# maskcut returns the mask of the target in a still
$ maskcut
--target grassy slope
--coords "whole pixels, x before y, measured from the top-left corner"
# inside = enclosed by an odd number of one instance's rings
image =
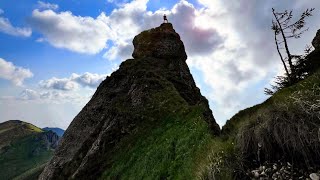
[[[306,117],[303,111],[299,111],[300,107],[291,97],[300,97],[309,102],[319,103],[320,87],[320,70],[318,70],[313,75],[302,81],[290,87],[281,90],[264,102],[241,111],[231,118],[222,129],[222,135],[220,139],[216,138],[214,142],[219,144],[219,149],[214,146],[208,151],[207,156],[200,167],[200,179],[207,179],[214,174],[222,179],[232,179],[233,173],[239,171],[238,175],[244,172],[243,159],[240,153],[244,148],[241,149],[241,143],[250,143],[246,140],[258,138],[255,136],[260,136],[260,140],[274,140],[274,134],[260,134],[269,129],[268,133],[272,133],[274,132],[273,128],[278,126],[277,122],[279,122],[280,129],[278,129],[279,135],[285,137],[279,145],[288,146],[290,148],[295,149],[296,152],[291,152],[295,155],[302,155],[302,159],[298,159],[298,163],[304,161],[304,159],[314,157],[313,153],[319,149],[317,144],[312,143],[310,144],[305,143],[309,141],[313,142],[316,133],[306,134],[310,131],[313,131],[313,127],[318,128],[319,126],[314,126]],[[249,130],[248,126],[256,132],[251,134],[247,132]],[[243,138],[243,134],[249,134],[250,137]],[[281,120],[282,115],[284,117],[289,117],[289,119]],[[238,142],[241,138],[245,140],[245,142]],[[291,132],[287,130],[295,130],[298,129],[298,132],[293,131]],[[293,122],[290,118],[299,120]],[[303,152],[307,152],[305,157],[303,157]],[[275,124],[271,128],[270,124]],[[311,157],[307,157],[309,152]],[[281,119],[275,119],[275,116]],[[305,127],[306,133],[302,127]],[[282,107],[286,108],[281,110]]]
[[[14,138],[10,141],[10,145],[6,147],[6,150],[0,154],[0,179],[11,179],[16,176],[20,175],[26,171],[36,168],[40,166],[48,161],[52,155],[51,150],[46,150],[43,146],[42,142],[37,138],[43,131],[39,128],[31,124],[22,122],[24,123],[17,125],[18,124],[9,125],[13,127],[5,127],[8,129],[13,129],[17,130],[13,132],[5,131],[8,133],[12,133],[16,132],[17,133],[21,132],[20,136],[11,136]],[[34,149],[38,149],[39,153],[33,153]],[[7,137],[11,135],[6,134]],[[3,130],[6,128],[1,128]]]
[[[44,164],[37,166],[34,168],[30,169],[26,171],[22,174],[13,178],[13,180],[37,180],[39,175],[40,175],[43,170],[44,170],[46,163],[45,162]]]
[[[193,110],[184,116],[170,117],[163,119],[163,123],[158,124],[159,126],[149,132],[138,133],[135,137],[126,140],[132,142],[127,146],[134,146],[132,147],[122,147],[123,151],[115,156],[116,162],[112,167],[110,171],[105,172],[104,179],[112,179],[118,176],[124,179],[161,179],[165,178],[172,179],[189,179],[195,176],[194,162],[197,162],[197,155],[210,142],[211,136],[208,132],[207,126],[204,121],[199,115],[201,111],[194,108]]]
[[[259,136],[258,140],[266,140],[273,139],[272,134],[267,134],[275,132],[273,128],[278,126],[278,135],[285,137],[274,141],[282,148],[288,147],[296,150],[292,155],[302,154],[302,159],[297,159],[299,163],[306,159],[315,157],[313,153],[317,151],[319,143],[312,143],[316,138],[317,133],[314,132],[318,126],[319,122],[314,115],[307,115],[301,109],[304,104],[291,97],[298,97],[305,102],[312,104],[319,104],[320,100],[320,69],[314,71],[314,74],[302,81],[290,87],[281,90],[262,103],[240,111],[230,119],[222,129],[222,136],[211,140],[212,142],[211,147],[206,148],[208,151],[203,154],[203,160],[198,166],[198,179],[212,179],[213,176],[219,179],[242,179],[245,171],[244,160],[240,152],[245,149],[238,144],[241,143],[248,143],[247,139],[254,139]],[[319,61],[319,52],[314,52],[312,57],[314,61]],[[248,129],[254,131],[253,133],[247,133]],[[251,137],[244,138],[244,133]],[[314,109],[315,113],[319,113],[318,109]],[[238,142],[240,138],[243,142]],[[285,116],[284,120],[280,119]],[[313,108],[319,108],[315,106]],[[269,126],[273,124],[275,126]]]
[[[212,141],[212,136],[207,124],[202,116],[203,108],[200,106],[189,106],[180,96],[172,84],[158,78],[144,79],[142,84],[148,84],[152,82],[156,84],[160,84],[164,89],[151,94],[148,105],[143,109],[139,109],[137,113],[133,110],[128,110],[129,115],[140,114],[142,118],[136,133],[129,136],[120,143],[112,156],[113,165],[105,170],[101,179],[114,179],[118,178],[123,179],[194,179],[197,174],[197,169],[196,165],[200,160],[203,153]],[[120,102],[118,107],[120,111],[126,111],[126,107],[122,107]]]
[[[319,61],[320,55],[320,50],[315,50],[307,56],[309,64],[309,69],[313,74],[306,79],[290,87],[282,89],[276,93],[264,102],[249,108],[242,110],[236,114],[229,120],[227,121],[222,130],[223,134],[234,137],[237,133],[240,127],[248,123],[249,118],[253,122],[252,117],[258,115],[256,114],[264,113],[264,110],[276,105],[277,104],[282,103],[292,107],[293,106],[292,101],[289,97],[297,93],[301,93],[306,92],[320,86],[320,59]]]
[[[223,128],[222,130],[224,135],[228,135],[232,137],[234,137],[238,132],[241,127],[249,123],[251,122],[249,121],[254,121],[257,115],[265,112],[265,110],[280,103],[286,104],[289,107],[295,106],[292,103],[292,99],[288,98],[296,93],[302,93],[311,90],[316,87],[320,87],[320,70],[319,70],[311,76],[304,80],[290,87],[282,89],[276,93],[271,97],[264,102],[260,104],[254,106],[241,111],[232,117],[226,124]]]

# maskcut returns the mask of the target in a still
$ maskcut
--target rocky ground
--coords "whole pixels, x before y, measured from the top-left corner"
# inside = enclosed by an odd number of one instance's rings
[[[295,180],[319,180],[320,178],[320,169],[318,168],[311,168],[313,167],[303,169],[295,167],[295,166],[288,162],[285,163],[281,162],[278,162],[274,163],[265,163],[261,166],[257,168],[253,169],[246,174],[249,175],[252,180],[270,180],[268,179],[281,180],[288,179]]]

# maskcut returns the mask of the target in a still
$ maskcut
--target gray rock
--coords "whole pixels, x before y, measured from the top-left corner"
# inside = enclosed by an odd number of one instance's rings
[[[312,180],[320,180],[320,175],[316,173],[312,173],[309,175]]]
[[[179,58],[186,59],[187,57],[184,46],[180,38],[179,34],[176,33],[171,23],[163,23],[160,27],[154,28],[143,32],[136,36],[133,41],[134,49],[132,56],[135,58],[149,57],[162,58]]]
[[[320,29],[319,29],[316,34],[316,35],[313,40],[312,43],[313,47],[317,50],[318,49],[320,49]]]
[[[251,172],[254,178],[259,178],[260,175],[258,170],[255,170],[251,171]]]

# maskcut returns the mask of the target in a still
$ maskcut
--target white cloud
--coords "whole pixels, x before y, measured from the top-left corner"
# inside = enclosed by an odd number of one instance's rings
[[[35,91],[30,89],[27,89],[23,90],[20,94],[17,99],[26,100],[35,100],[40,98],[40,94],[39,96],[38,92]]]
[[[197,56],[191,55],[188,61],[189,65],[199,70],[202,74],[205,82],[211,90],[207,95],[210,101],[214,106],[213,111],[220,125],[224,124],[225,120],[233,115],[238,111],[247,107],[261,102],[267,97],[263,95],[263,87],[267,86],[271,78],[277,74],[281,68],[281,63],[277,55],[274,45],[272,32],[270,28],[270,24],[272,17],[271,8],[274,7],[280,11],[284,9],[294,9],[294,13],[298,15],[307,7],[318,7],[320,2],[314,0],[302,5],[300,1],[281,2],[277,1],[255,1],[241,0],[238,2],[228,2],[221,0],[214,1],[208,0],[198,0],[205,7],[197,11],[196,22],[199,26],[207,28],[215,28],[218,33],[225,38],[222,48],[215,48],[214,51],[207,56]],[[316,27],[310,23],[310,30],[300,39],[290,44],[291,52],[301,52],[306,44],[310,44],[312,37],[315,35]],[[312,17],[307,22],[317,22]]]
[[[97,18],[77,16],[68,11],[64,12],[56,12],[50,9],[48,10],[44,10],[36,9],[32,11],[31,25],[43,35],[43,37],[39,38],[38,42],[46,41],[55,47],[60,48],[64,48],[78,53],[95,54],[100,52],[107,47],[106,46],[107,41],[110,40],[115,46],[109,50],[105,56],[110,56],[110,59],[115,59],[115,56],[119,55],[126,58],[131,57],[132,50],[131,43],[127,43],[141,30],[141,24],[143,24],[146,7],[148,0],[135,0],[129,3],[121,2],[120,8],[113,10],[110,16],[106,16],[103,12]],[[122,50],[118,50],[119,47]]]
[[[135,35],[144,30],[159,26],[162,22],[162,18],[163,14],[167,14],[169,21],[173,23],[174,27],[181,36],[185,44],[188,54],[199,55],[207,54],[213,52],[213,49],[222,44],[223,38],[216,32],[215,28],[203,28],[200,26],[196,26],[195,22],[198,12],[193,5],[185,1],[181,1],[174,6],[171,10],[161,9],[153,13],[146,10],[147,1],[133,1],[120,8],[115,10],[108,16],[110,29],[114,34],[111,39],[114,44],[104,55],[104,57],[110,60],[119,59],[124,60],[130,57],[133,51],[132,41]]]
[[[66,90],[66,91],[70,90],[74,90],[78,88],[78,84],[70,79],[66,78],[63,78],[61,79],[53,77],[53,78],[47,80],[43,80],[39,82],[40,87],[48,89]]]
[[[112,3],[118,6],[122,6],[126,4],[129,0],[107,0],[108,3]]]
[[[16,66],[11,62],[9,62],[1,58],[0,59],[0,78],[8,80],[10,80],[14,85],[21,86],[26,78],[30,78],[33,77],[33,73],[28,69]]]
[[[80,75],[73,73],[70,78],[70,80],[71,80],[78,83],[84,87],[89,86],[87,87],[95,88],[105,79],[107,75],[104,74],[102,75],[97,74],[93,73],[89,73],[87,72],[81,75]]]
[[[8,19],[4,17],[0,17],[0,32],[2,32],[11,35],[16,36],[27,37],[31,36],[32,32],[33,31],[29,28],[26,28],[14,27]],[[4,12],[1,8],[0,11],[0,15],[4,13]]]
[[[62,104],[67,102],[70,103],[77,105],[81,105],[81,106],[88,102],[92,95],[94,91],[90,90],[85,93],[82,91],[70,92],[66,91],[46,90],[40,89],[36,90],[32,89],[23,89],[18,95],[12,96],[2,96],[1,95],[0,100],[4,101],[19,102],[29,103],[30,102],[37,104],[49,103]]]
[[[42,1],[38,1],[38,8],[41,9],[49,9],[56,10],[60,7],[56,4],[47,3]]]
[[[18,119],[29,122],[36,125],[40,127],[60,127],[66,129],[72,120],[76,115],[90,99],[94,91],[88,91],[87,93],[79,92],[54,91],[50,90],[48,91],[29,89],[25,89],[20,93],[15,96],[4,96],[0,97],[0,122],[6,121],[10,119]]]
[[[107,75],[102,75],[91,73],[86,72],[85,74],[79,75],[75,73],[74,73],[68,78],[57,78],[53,77],[53,78],[47,80],[43,80],[39,82],[40,87],[48,89],[65,90],[65,91],[76,90],[79,86],[86,87],[95,88],[105,79]]]
[[[106,47],[106,43],[109,37],[110,37],[109,28],[105,22],[107,17],[102,12],[97,18],[76,16],[69,11],[65,12],[57,13],[51,10],[43,10],[35,9],[32,13],[31,25],[37,30],[42,33],[44,37],[42,39],[48,42],[52,45],[59,48],[64,48],[78,53],[95,54],[99,52]]]

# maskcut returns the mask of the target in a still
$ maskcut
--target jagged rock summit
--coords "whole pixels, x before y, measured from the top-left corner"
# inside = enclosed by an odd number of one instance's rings
[[[183,166],[190,166],[194,159],[194,155],[206,141],[208,134],[219,134],[220,130],[209,108],[208,101],[201,94],[195,83],[186,63],[187,56],[182,42],[170,23],[164,23],[159,27],[142,32],[134,38],[133,43],[135,48],[133,54],[134,59],[128,59],[121,64],[118,70],[100,84],[92,98],[74,119],[66,131],[52,159],[41,174],[39,179],[125,179],[126,175],[131,173],[130,177],[139,170],[141,171],[140,177],[147,176],[152,179],[180,176],[190,172],[189,168],[184,172]],[[169,171],[172,167],[175,171]]]
[[[176,33],[171,23],[164,23],[160,25],[162,26],[156,28],[145,31],[136,36],[133,41],[134,49],[132,56],[135,58],[149,57],[160,58],[180,58],[186,60],[187,57],[183,43],[180,39],[180,35]]]

